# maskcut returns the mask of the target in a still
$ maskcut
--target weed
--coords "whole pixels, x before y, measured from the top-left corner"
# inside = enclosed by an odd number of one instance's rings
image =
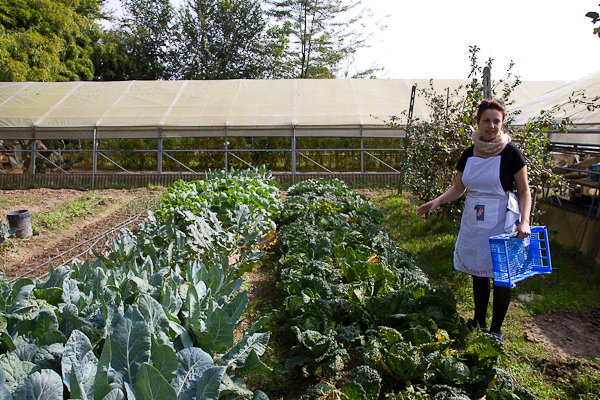
[[[415,206],[411,204],[409,199],[395,194],[391,194],[383,196],[375,196],[371,200],[377,207],[387,215],[386,226],[392,236],[402,248],[414,256],[416,263],[426,272],[434,286],[448,282],[448,275],[452,275],[454,271],[452,255],[458,229],[454,221],[434,217],[424,218],[417,217]],[[460,275],[456,274],[453,278],[461,280]]]
[[[277,187],[281,190],[287,190],[288,188],[292,186],[292,184],[287,182],[276,182],[275,185]]]
[[[42,229],[47,228],[60,228],[70,225],[74,218],[92,214],[98,211],[98,204],[102,210],[106,204],[107,199],[84,195],[74,200],[62,203],[54,209],[33,213],[31,218],[32,230],[34,234],[39,234]]]
[[[285,364],[289,356],[290,345],[286,337],[289,327],[282,311],[277,308],[277,296],[275,295],[277,258],[274,253],[269,252],[259,269],[262,276],[260,286],[255,286],[252,290],[257,290],[256,299],[252,307],[248,307],[249,312],[245,313],[248,324],[252,324],[263,316],[268,317],[261,331],[270,333],[269,344],[260,359],[268,360],[268,365],[273,371],[267,375],[255,373],[248,374],[244,379],[249,388],[264,390],[268,388],[270,398],[281,398],[271,396],[276,394],[288,399],[285,395],[289,388],[289,373],[285,368]]]
[[[244,377],[248,387],[265,390],[265,388],[269,388],[269,393],[286,393],[286,388],[289,384],[289,374],[285,367],[287,357],[284,353],[288,351],[291,346],[285,338],[286,322],[282,314],[276,311],[267,315],[268,320],[263,330],[270,332],[270,340],[265,352],[260,358],[268,360],[268,365],[272,370],[271,374],[265,375],[254,373]]]
[[[126,215],[136,215],[143,212],[147,210],[154,210],[159,207],[162,200],[162,192],[155,193],[148,191],[145,194],[136,196],[135,198],[122,206],[120,212]]]
[[[587,374],[578,375],[575,379],[575,385],[578,393],[585,393],[579,398],[588,400],[600,398],[600,372],[596,371],[591,371]]]
[[[530,294],[533,300],[527,304],[533,313],[546,313],[562,309],[571,309],[583,311],[593,307],[600,307],[600,294],[597,289],[600,284],[600,268],[583,264],[581,259],[577,258],[568,250],[555,243],[551,243],[553,271],[552,275],[538,276],[523,281],[517,288],[519,293]]]

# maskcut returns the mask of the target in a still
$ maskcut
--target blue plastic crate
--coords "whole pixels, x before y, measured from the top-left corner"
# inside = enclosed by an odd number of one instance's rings
[[[524,239],[518,239],[512,234],[506,234],[490,237],[489,240],[494,272],[494,284],[500,286],[515,287],[517,282],[535,275],[548,274],[552,273],[549,244],[546,226],[532,226],[530,236]]]

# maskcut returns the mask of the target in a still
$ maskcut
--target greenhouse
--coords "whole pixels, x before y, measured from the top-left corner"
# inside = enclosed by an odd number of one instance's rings
[[[5,141],[0,153],[2,179],[21,180],[44,179],[38,184],[64,185],[77,174],[79,181],[94,187],[102,184],[102,175],[110,175],[113,182],[116,174],[130,184],[142,178],[166,184],[188,175],[192,177],[219,168],[243,168],[265,164],[279,178],[295,181],[299,173],[335,175],[343,173],[382,177],[389,182],[398,178],[405,135],[403,129],[389,129],[391,116],[399,116],[400,127],[406,120],[406,112],[411,109],[413,118],[427,119],[428,108],[422,97],[416,97],[411,105],[411,92],[414,85],[420,88],[432,86],[438,92],[452,91],[470,80],[296,80],[161,81],[26,83],[0,82],[0,135]],[[517,121],[521,123],[541,109],[551,107],[577,90],[585,88],[590,96],[600,91],[600,72],[574,82],[560,81],[524,81],[512,92],[513,108],[523,110]],[[552,142],[584,145],[600,143],[600,137],[596,122],[600,122],[599,113],[587,113],[583,120],[577,120],[579,109],[573,109],[578,129],[565,135],[550,134]],[[34,177],[45,171],[44,178]]]

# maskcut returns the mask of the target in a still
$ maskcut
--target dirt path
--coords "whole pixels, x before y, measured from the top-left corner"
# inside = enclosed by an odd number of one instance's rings
[[[48,270],[48,261],[55,267],[75,256],[80,260],[96,258],[89,254],[89,249],[98,246],[104,246],[106,238],[97,236],[126,221],[141,211],[143,200],[160,195],[162,191],[149,191],[145,189],[79,191],[68,189],[33,189],[29,190],[0,191],[1,204],[0,211],[4,223],[8,224],[6,217],[7,212],[25,209],[31,213],[48,212],[66,201],[72,201],[84,196],[94,197],[95,205],[91,215],[75,218],[70,226],[48,229],[42,228],[31,236],[23,239],[11,238],[3,245],[0,263],[7,279],[12,279],[36,268],[39,268],[26,276],[33,278],[45,274]],[[72,248],[83,243],[77,249]],[[132,206],[133,201],[137,207]]]

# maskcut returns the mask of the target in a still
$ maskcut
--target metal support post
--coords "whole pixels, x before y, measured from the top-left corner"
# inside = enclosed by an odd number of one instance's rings
[[[162,129],[160,129],[159,132],[158,144],[157,163],[157,171],[158,175],[162,175],[162,168],[163,150],[163,146]]]
[[[227,174],[228,168],[228,147],[229,143],[228,138],[228,133],[226,129],[225,134],[225,144],[224,142],[225,149],[224,160],[225,166],[225,170]]]
[[[35,164],[37,149],[37,145],[35,137],[35,131],[34,133],[31,146],[31,153],[30,172],[31,174],[35,174],[35,168],[36,170]]]
[[[360,140],[360,146],[361,150],[360,152],[361,170],[361,174],[364,174],[364,145],[363,132],[361,128],[360,135],[361,135]]]
[[[408,133],[411,126],[415,100],[416,94],[416,90],[417,86],[416,84],[412,86],[408,117],[408,122],[405,130],[404,145],[404,149],[402,157],[402,162],[401,169],[399,177],[398,186],[398,194],[403,194],[403,189],[406,167],[406,154],[408,146],[408,139],[409,141]]]
[[[490,68],[486,66],[483,71],[483,73],[484,99],[491,99],[492,94],[491,93],[491,72]]]
[[[598,179],[595,190],[595,194],[592,198],[590,206],[586,220],[577,251],[577,254],[579,254],[587,228],[588,224],[597,195],[600,184],[600,179]],[[600,209],[600,206],[598,206],[598,209]]]
[[[296,183],[295,182],[296,174],[296,129],[294,125],[293,129],[292,142],[291,140],[292,150],[291,156],[292,178],[292,184]]]
[[[94,128],[93,135],[93,162],[92,169],[92,189],[96,188],[95,187],[95,179],[97,172],[97,145],[98,147],[97,138],[97,130],[98,129]]]
[[[445,127],[447,126],[448,122],[449,105],[449,101],[450,87],[446,88],[447,93],[445,112]]]

